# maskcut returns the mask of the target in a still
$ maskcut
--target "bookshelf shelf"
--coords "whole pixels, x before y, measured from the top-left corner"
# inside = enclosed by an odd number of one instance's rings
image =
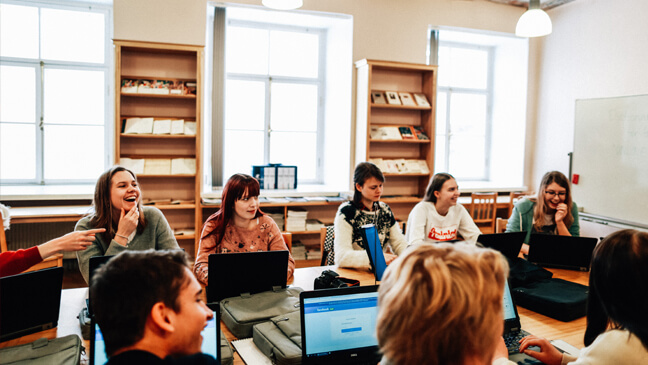
[[[407,106],[401,105],[381,104],[377,104],[373,103],[372,102],[371,107],[377,109],[386,109],[407,110],[431,110],[432,108],[433,107],[419,106]]]
[[[195,159],[195,173],[187,174],[146,174],[136,170],[143,197],[160,203],[151,205],[162,211],[173,230],[187,230],[200,231],[202,224],[201,206],[195,203],[200,201],[201,145],[200,141],[202,100],[201,85],[204,48],[199,46],[193,46],[119,40],[115,40],[115,83],[116,87],[115,138],[115,163],[119,164],[122,158],[139,159]],[[181,119],[195,123],[195,134],[122,134],[124,119],[138,118]],[[122,80],[161,80],[173,82],[192,83],[188,94],[165,94],[121,92]],[[198,242],[195,234],[175,234],[177,241],[186,252],[195,257]],[[165,203],[166,201],[195,202],[180,204]],[[195,86],[196,93],[192,94]]]
[[[386,140],[374,139],[370,139],[369,142],[374,143],[385,143],[404,144],[429,144],[431,140]]]

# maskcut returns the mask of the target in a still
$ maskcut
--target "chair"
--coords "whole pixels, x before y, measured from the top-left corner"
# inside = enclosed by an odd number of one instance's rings
[[[334,226],[327,226],[321,228],[320,235],[320,251],[322,255],[321,257],[320,266],[330,265],[334,265]]]
[[[527,196],[533,194],[530,192],[511,192],[510,195],[510,200],[508,208],[508,217],[510,217],[512,213],[512,211],[515,205],[522,197]]]
[[[45,259],[41,262],[29,268],[25,272],[41,270],[42,269],[52,267],[63,267],[63,254],[55,254]],[[4,226],[4,215],[0,209],[0,252],[4,252],[8,251],[8,246]]]
[[[495,231],[495,233],[502,233],[506,231],[506,228],[508,223],[508,219],[498,218],[500,217],[496,218]]]
[[[495,229],[497,201],[497,195],[496,191],[491,193],[472,193],[471,196],[472,201],[470,213],[475,223],[482,228],[483,233],[494,233]]]
[[[288,249],[288,251],[292,253],[292,233],[290,232],[282,232],[282,236],[285,243]]]

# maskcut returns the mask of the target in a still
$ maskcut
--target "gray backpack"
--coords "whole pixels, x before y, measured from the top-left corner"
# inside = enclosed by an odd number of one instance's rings
[[[301,329],[300,310],[275,317],[266,322],[258,324],[253,327],[253,340],[255,344],[266,356],[272,360],[273,364],[286,365],[301,364],[302,357],[301,340]]]

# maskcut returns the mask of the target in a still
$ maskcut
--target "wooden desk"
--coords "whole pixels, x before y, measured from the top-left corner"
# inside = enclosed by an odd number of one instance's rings
[[[77,316],[85,304],[88,288],[79,288],[75,289],[66,289],[62,291],[61,305],[58,326],[59,327],[0,343],[0,348],[22,344],[31,342],[41,337],[52,338],[61,337],[71,334],[77,334],[81,339],[81,331]],[[561,339],[579,348],[584,347],[583,338],[586,325],[585,317],[569,322],[561,322],[520,307],[517,308],[521,318],[522,328],[533,334],[551,339]],[[313,290],[314,279],[320,275],[322,271],[329,269],[335,271],[344,277],[354,278],[360,281],[361,285],[374,285],[374,275],[368,271],[340,268],[333,266],[318,267],[300,268],[295,270],[294,278],[290,285],[300,287],[305,290]],[[588,284],[589,273],[556,269],[550,269],[556,277],[586,285]],[[82,364],[87,364],[90,350],[89,341],[83,340],[83,346],[87,349],[82,356]],[[236,339],[222,322],[221,329],[230,341]],[[234,364],[239,365],[245,364],[236,352],[234,358]]]

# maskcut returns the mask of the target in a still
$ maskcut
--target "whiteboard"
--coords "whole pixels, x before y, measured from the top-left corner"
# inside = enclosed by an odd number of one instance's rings
[[[579,175],[579,182],[572,184],[573,199],[584,212],[644,226],[648,225],[648,95],[637,96],[576,100],[574,146],[572,162],[572,174]]]

